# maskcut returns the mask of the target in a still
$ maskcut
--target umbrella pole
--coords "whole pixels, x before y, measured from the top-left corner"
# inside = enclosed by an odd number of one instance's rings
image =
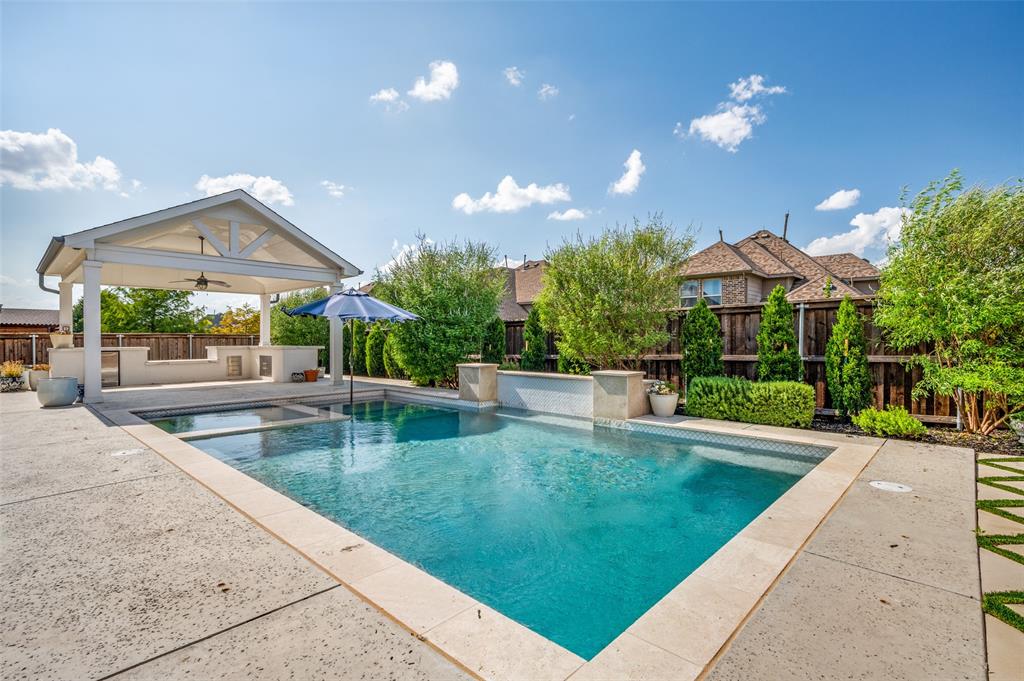
[[[355,345],[354,340],[354,321],[350,319],[350,401],[350,412],[354,413],[353,397],[354,393],[354,361],[352,353],[354,350]]]

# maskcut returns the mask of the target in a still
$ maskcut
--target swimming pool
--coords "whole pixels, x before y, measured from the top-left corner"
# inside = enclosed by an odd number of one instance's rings
[[[357,533],[586,659],[590,659],[812,468],[829,452],[811,447],[790,454],[768,448],[745,449],[590,426],[590,422],[544,418],[512,412],[466,412],[389,401],[331,407],[352,415],[352,420],[326,422],[206,439],[192,444]]]
[[[296,419],[309,418],[311,413],[282,406],[265,406],[267,407],[244,408],[215,412],[184,414],[150,419],[150,423],[170,433],[178,433],[226,428],[239,428],[260,426],[273,422]]]

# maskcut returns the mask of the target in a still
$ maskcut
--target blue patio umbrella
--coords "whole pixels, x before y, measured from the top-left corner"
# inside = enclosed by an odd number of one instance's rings
[[[354,288],[335,293],[325,298],[290,309],[281,308],[284,313],[290,316],[314,316],[336,318],[346,321],[360,320],[366,322],[371,322],[383,320],[394,322],[414,321],[421,319],[417,315],[382,301]],[[354,373],[350,349],[350,405],[353,399],[353,383]],[[354,329],[350,324],[350,337],[354,339]]]

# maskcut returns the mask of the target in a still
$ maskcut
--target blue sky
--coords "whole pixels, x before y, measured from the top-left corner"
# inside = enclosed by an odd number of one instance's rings
[[[320,3],[56,4],[2,3],[2,242],[0,303],[56,307],[56,297],[36,289],[34,267],[51,237],[199,198],[208,192],[262,177],[257,189],[280,213],[365,270],[364,281],[420,231],[437,240],[466,237],[494,244],[500,256],[540,258],[546,247],[577,231],[587,234],[658,210],[679,228],[694,225],[701,247],[716,239],[719,227],[731,241],[764,227],[780,230],[784,213],[790,210],[790,241],[822,251],[852,250],[876,260],[898,219],[899,194],[960,168],[969,183],[995,184],[1024,173],[1024,4],[340,4]],[[576,221],[548,219],[573,209],[584,215]],[[201,302],[215,306],[238,300],[209,296]],[[828,210],[815,209],[841,189]]]

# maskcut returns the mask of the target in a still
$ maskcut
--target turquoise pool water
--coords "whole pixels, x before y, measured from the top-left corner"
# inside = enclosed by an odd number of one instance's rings
[[[259,426],[269,422],[311,417],[309,413],[278,406],[270,406],[217,412],[180,415],[162,418],[150,419],[151,423],[168,432],[177,433],[224,428],[238,428]]]
[[[566,422],[552,423],[515,414],[476,413],[384,402],[340,407],[354,419],[205,439],[193,444],[416,565],[586,659],[591,658],[816,464],[819,456],[722,448]]]

